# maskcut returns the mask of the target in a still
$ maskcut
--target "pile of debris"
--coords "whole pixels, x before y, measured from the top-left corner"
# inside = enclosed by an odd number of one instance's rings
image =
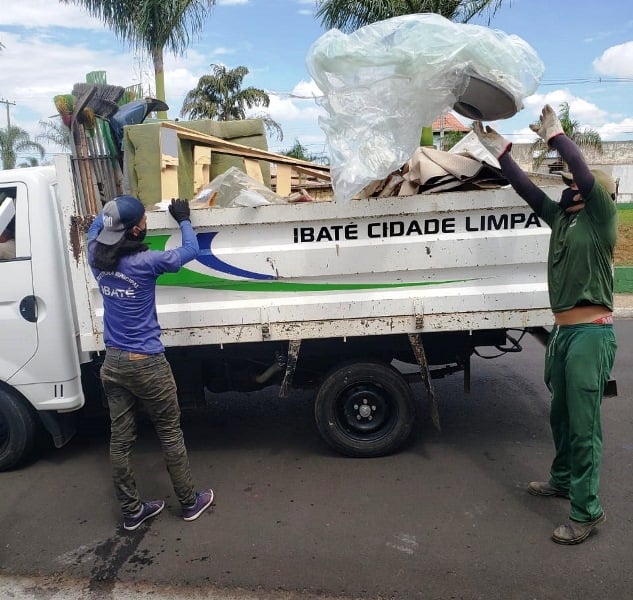
[[[422,146],[417,148],[410,160],[398,170],[393,172],[384,179],[375,181],[366,186],[357,196],[361,199],[374,197],[407,196],[461,190],[478,190],[502,187],[508,184],[500,169],[476,158],[468,153],[453,153]]]

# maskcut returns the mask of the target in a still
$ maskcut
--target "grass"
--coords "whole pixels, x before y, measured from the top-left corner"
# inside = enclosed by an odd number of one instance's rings
[[[616,247],[614,260],[615,264],[615,284],[614,288],[616,293],[633,293],[633,204],[618,204],[618,239]]]
[[[633,266],[633,204],[618,204],[618,240],[615,251],[615,266]]]

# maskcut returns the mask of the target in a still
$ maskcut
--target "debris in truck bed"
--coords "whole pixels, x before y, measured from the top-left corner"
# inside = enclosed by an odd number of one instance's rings
[[[458,154],[437,150],[432,147],[418,147],[409,161],[398,170],[391,173],[385,179],[372,182],[363,189],[357,197],[362,199],[372,197],[403,196],[434,193],[446,191],[489,189],[508,185],[507,181],[499,169],[479,160],[466,153]]]

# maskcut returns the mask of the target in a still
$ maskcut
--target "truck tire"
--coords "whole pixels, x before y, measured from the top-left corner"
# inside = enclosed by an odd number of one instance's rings
[[[414,399],[409,385],[399,372],[390,366],[383,363],[370,361],[346,364],[332,371],[320,386],[315,402],[315,418],[318,429],[322,437],[333,449],[347,456],[365,458],[380,456],[394,452],[409,438],[416,413]]]
[[[0,472],[16,467],[30,456],[34,447],[38,429],[38,421],[33,409],[25,400],[16,393],[4,388],[0,388]]]

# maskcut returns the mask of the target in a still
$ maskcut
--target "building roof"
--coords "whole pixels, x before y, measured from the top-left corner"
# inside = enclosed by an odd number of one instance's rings
[[[449,112],[449,113],[442,115],[435,120],[432,125],[433,132],[439,132],[443,129],[445,131],[457,131],[466,133],[470,131],[470,128],[466,126],[458,120],[456,116]]]

